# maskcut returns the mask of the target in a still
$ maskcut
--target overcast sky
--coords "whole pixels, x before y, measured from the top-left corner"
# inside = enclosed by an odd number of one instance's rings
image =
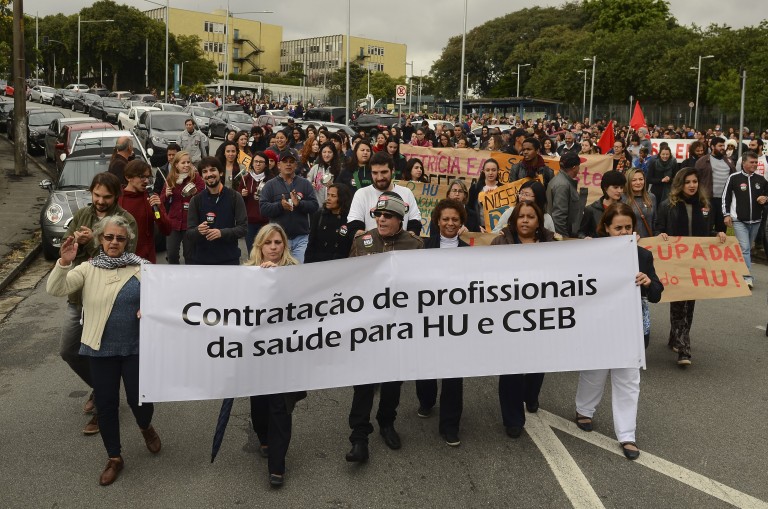
[[[462,33],[464,1],[458,0],[387,0],[352,0],[352,35],[408,44],[407,61],[414,61],[413,71],[415,75],[428,72],[434,60],[438,58],[449,37]],[[347,33],[347,2],[343,0],[284,0],[280,2],[270,2],[262,0],[228,0],[232,12],[272,10],[274,14],[246,15],[239,16],[282,26],[285,40],[333,34]],[[671,2],[671,11],[680,23],[687,25],[693,23],[703,26],[713,23],[727,24],[735,28],[757,24],[768,16],[768,3],[764,0],[740,0],[731,4],[720,0],[675,0]],[[467,30],[510,12],[527,7],[561,5],[562,1],[539,0],[535,2],[528,0],[468,0]],[[67,0],[63,2],[52,2],[48,0],[24,0],[25,12],[42,16],[59,12],[71,15],[94,2],[86,0]],[[170,0],[171,7],[206,12],[227,7],[227,0]],[[120,3],[146,10],[156,7],[151,3],[143,0],[115,0]],[[164,4],[166,0],[153,0]],[[411,72],[409,64],[407,74]]]

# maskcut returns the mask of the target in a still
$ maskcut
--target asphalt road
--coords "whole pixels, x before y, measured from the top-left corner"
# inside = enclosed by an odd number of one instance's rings
[[[58,338],[66,302],[46,295],[44,285],[50,264],[39,258],[0,298],[0,507],[231,507],[242,506],[351,508],[364,507],[539,507],[677,508],[768,507],[768,442],[765,438],[768,401],[766,314],[768,267],[755,266],[757,285],[751,298],[698,301],[692,330],[693,366],[684,370],[677,367],[674,354],[667,350],[668,304],[652,305],[652,335],[641,387],[637,441],[643,453],[637,462],[626,461],[614,439],[608,387],[595,417],[596,432],[584,433],[571,424],[578,373],[556,373],[545,376],[539,414],[530,415],[521,439],[508,439],[501,424],[495,376],[466,380],[460,448],[449,448],[437,434],[437,417],[418,419],[414,384],[405,382],[397,424],[404,443],[400,451],[389,451],[375,432],[371,439],[371,460],[364,466],[346,464],[344,454],[349,450],[347,417],[353,391],[349,388],[315,391],[296,407],[286,486],[277,492],[268,488],[266,462],[256,452],[256,440],[250,429],[247,399],[237,399],[219,457],[210,464],[210,449],[219,401],[156,404],[154,424],[163,441],[163,451],[155,458],[147,452],[127,406],[121,406],[123,453],[127,466],[114,486],[100,487],[97,479],[107,459],[99,436],[85,437],[80,431],[88,419],[81,412],[88,390],[58,356]]]

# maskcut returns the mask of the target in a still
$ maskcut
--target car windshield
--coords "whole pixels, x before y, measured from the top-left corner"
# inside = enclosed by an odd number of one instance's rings
[[[244,113],[229,113],[229,118],[231,122],[246,123],[251,123],[252,121],[251,117],[248,115]]]
[[[29,125],[34,126],[47,126],[55,119],[64,117],[62,113],[53,111],[55,112],[36,113],[29,115]]]
[[[123,103],[121,101],[113,99],[105,99],[103,102],[103,106],[106,107],[118,108],[123,109],[124,107]]]
[[[59,182],[58,188],[77,187],[88,188],[96,174],[107,171],[110,163],[110,155],[91,159],[66,159]]]
[[[166,111],[183,111],[183,108],[180,106],[172,104],[165,104],[161,107]]]
[[[65,90],[63,94],[71,97],[75,97],[80,94],[79,93],[77,90]]]
[[[151,126],[154,131],[181,131],[185,129],[185,122],[186,118],[184,116],[174,115],[173,116],[167,115],[156,115],[151,117]]]
[[[213,116],[213,112],[205,108],[194,108],[193,107],[192,112],[193,115],[203,117],[210,118]]]

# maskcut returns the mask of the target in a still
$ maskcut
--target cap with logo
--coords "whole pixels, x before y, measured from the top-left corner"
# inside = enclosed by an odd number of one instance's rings
[[[282,162],[289,159],[296,161],[297,159],[296,155],[290,150],[285,150],[281,151],[278,157],[278,162]]]
[[[388,191],[379,196],[375,206],[371,210],[372,217],[377,212],[388,212],[398,216],[398,217],[403,220],[408,211],[409,205],[405,203],[401,196],[394,192]]]

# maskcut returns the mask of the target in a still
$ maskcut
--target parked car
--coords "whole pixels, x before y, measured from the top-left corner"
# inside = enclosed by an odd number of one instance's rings
[[[210,121],[213,116],[214,111],[208,108],[192,106],[187,106],[183,111],[187,113],[195,122],[201,130],[207,135],[210,133],[209,126]]]
[[[36,86],[31,89],[30,96],[30,100],[34,102],[53,104],[53,100],[55,89],[51,87],[45,86]]]
[[[343,107],[319,107],[317,108],[312,108],[306,111],[304,115],[304,120],[309,121],[311,120],[323,122],[329,122],[342,124],[346,124],[346,109]]]
[[[49,109],[30,109],[26,111],[27,119],[27,140],[28,152],[32,153],[34,150],[44,150],[45,142],[45,135],[47,128],[53,120],[64,117],[63,113],[59,110]],[[12,109],[6,123],[7,135],[9,140],[13,140],[13,133],[14,113]]]
[[[94,101],[99,100],[102,96],[88,92],[86,93],[82,93],[73,101],[72,110],[75,111],[81,111],[84,113],[90,113],[90,108]]]
[[[7,80],[3,79],[0,79],[0,95],[4,94],[5,92],[6,87],[8,84]]]
[[[244,130],[249,132],[254,123],[252,117],[243,112],[221,111],[216,111],[210,120],[209,125],[209,134],[212,139],[218,136],[224,139],[228,131],[237,131]]]
[[[81,123],[88,123],[98,121],[94,118],[90,117],[61,117],[55,119],[51,122],[46,130],[44,141],[45,156],[47,161],[53,161],[55,156],[54,153],[54,149],[58,138],[65,126]]]
[[[85,133],[117,130],[113,124],[92,119],[92,121],[83,123],[77,123],[66,125],[56,139],[53,152],[55,165],[58,172],[61,172],[67,157],[69,157],[76,141],[77,137]]]
[[[116,98],[107,97],[98,99],[91,104],[90,111],[91,116],[101,120],[116,123],[119,113],[126,110],[124,103]]]
[[[0,131],[6,132],[6,123],[8,119],[9,113],[14,110],[14,105],[13,101],[9,101],[0,99]]]
[[[316,121],[306,121],[302,124],[302,128],[306,129],[307,126],[312,125],[318,128],[322,126],[326,127],[330,133],[341,131],[344,131],[347,135],[351,137],[357,133],[353,129],[346,125],[337,123]]]
[[[75,212],[81,208],[91,204],[92,198],[89,189],[92,180],[95,175],[108,170],[112,149],[108,147],[94,146],[77,152],[67,159],[57,181],[47,179],[40,182],[40,187],[49,190],[50,194],[43,207],[40,214],[40,223],[42,234],[42,242],[43,254],[47,260],[55,260],[59,255],[59,249],[70,222]],[[135,157],[146,160],[140,152]]]
[[[83,84],[70,84],[65,87],[66,90],[73,90],[79,92],[84,92],[88,90],[89,88],[87,85]]]
[[[124,137],[129,137],[133,139],[134,154],[135,158],[140,156],[145,160],[149,160],[146,152],[140,142],[135,133],[123,130],[106,130],[102,131],[85,131],[76,136],[69,147],[68,151],[71,156],[82,150],[90,149],[95,147],[103,149],[111,154],[119,138]]]
[[[106,88],[99,87],[95,87],[88,90],[87,89],[87,93],[89,93],[97,95],[101,97],[106,97],[109,95],[110,91]]]
[[[151,94],[132,94],[127,100],[134,101],[139,101],[150,104],[157,102],[157,98]]]
[[[199,107],[205,108],[213,110],[216,110],[217,108],[216,104],[215,104],[211,102],[194,102],[190,104],[190,106]]]
[[[114,98],[122,100],[126,100],[130,98],[129,97],[133,95],[131,92],[127,91],[113,91],[115,92],[110,92],[107,96],[107,97]]]
[[[227,103],[217,108],[217,110],[222,111],[243,112],[245,111],[242,105],[237,103]]]
[[[158,101],[152,104],[151,106],[164,111],[182,111],[184,110],[183,106],[176,104],[172,104]]]
[[[117,124],[119,129],[129,130],[130,131],[134,129],[141,114],[145,111],[159,111],[158,108],[150,106],[132,106],[127,112],[123,111],[118,114]]]
[[[373,128],[379,129],[379,131],[387,129],[398,122],[398,117],[390,114],[377,114],[363,114],[361,115],[350,123],[350,127],[354,129],[356,132],[362,129],[368,131]]]
[[[178,143],[182,132],[185,130],[185,121],[190,118],[185,112],[145,111],[140,117],[135,130],[136,135],[140,140],[144,148],[150,154],[150,159],[153,166],[160,166],[167,161],[166,153],[168,144],[172,142]],[[203,155],[209,154],[209,138],[205,137],[201,149]],[[200,128],[195,124],[196,129]]]
[[[12,84],[8,83],[5,88],[5,96],[8,97],[13,97],[14,93],[14,88]]]
[[[58,91],[54,94],[53,103],[54,106],[58,106],[62,108],[71,108],[74,102],[77,98],[81,92],[77,91],[73,89],[63,89],[65,90]]]

